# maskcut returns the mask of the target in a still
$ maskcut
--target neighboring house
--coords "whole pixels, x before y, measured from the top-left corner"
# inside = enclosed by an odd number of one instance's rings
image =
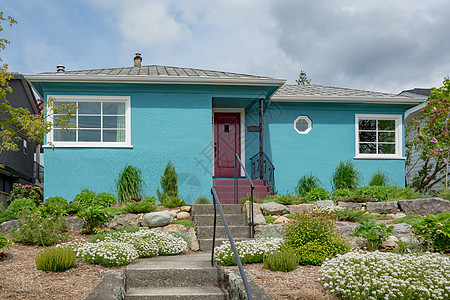
[[[423,101],[416,98],[380,93],[313,85],[307,86],[284,85],[285,80],[266,77],[215,71],[159,66],[141,66],[141,57],[137,54],[134,67],[75,71],[65,71],[61,65],[57,72],[26,75],[27,79],[44,99],[54,97],[57,101],[75,103],[79,108],[73,124],[82,130],[66,133],[56,128],[47,136],[47,142],[52,142],[56,149],[45,148],[45,197],[60,196],[70,200],[84,187],[98,191],[114,192],[114,180],[127,163],[142,168],[146,185],[146,194],[154,195],[167,161],[172,160],[179,175],[179,193],[190,204],[199,196],[209,196],[212,185],[226,187],[228,195],[218,196],[226,203],[234,188],[225,180],[234,177],[234,153],[238,154],[251,176],[258,179],[262,176],[280,193],[293,192],[299,178],[311,170],[330,191],[330,176],[340,160],[352,160],[367,180],[378,169],[386,171],[395,184],[403,185],[405,173],[404,150],[404,112]],[[260,156],[266,163],[260,172]],[[275,168],[274,179],[271,174],[273,169],[267,158],[272,162]]]
[[[36,164],[34,158],[34,156],[36,145],[32,142],[26,139],[26,137],[22,135],[22,141],[18,144],[20,151],[15,152],[13,151],[4,151],[0,156],[0,164],[4,164],[4,168],[0,168],[0,202],[6,207],[6,198],[11,191],[13,183],[28,184],[34,184],[35,180],[39,177],[39,167],[36,171]],[[9,81],[9,85],[13,89],[13,93],[7,93],[6,98],[12,107],[22,107],[28,109],[30,113],[37,114],[38,110],[36,104],[36,100],[30,86],[22,75],[15,75],[13,79]]]

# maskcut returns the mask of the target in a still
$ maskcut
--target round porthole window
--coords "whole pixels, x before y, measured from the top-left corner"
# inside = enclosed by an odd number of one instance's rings
[[[312,123],[310,119],[306,116],[299,116],[295,119],[294,124],[294,129],[300,134],[307,134],[312,128]]]

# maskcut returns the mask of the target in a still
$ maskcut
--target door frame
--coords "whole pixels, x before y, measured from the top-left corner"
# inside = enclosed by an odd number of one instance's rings
[[[212,170],[213,178],[215,173],[214,172],[214,143],[215,139],[214,124],[214,113],[218,112],[231,113],[239,113],[240,115],[240,131],[241,157],[240,157],[245,169],[245,108],[212,108],[212,164]],[[245,174],[243,169],[241,167],[240,176],[244,176]]]

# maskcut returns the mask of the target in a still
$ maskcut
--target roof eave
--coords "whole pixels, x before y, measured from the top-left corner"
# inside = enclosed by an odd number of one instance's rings
[[[359,97],[351,96],[353,97],[331,96],[297,96],[272,96],[270,101],[277,102],[324,102],[347,103],[360,103],[383,104],[418,104],[423,103],[427,99],[417,99],[402,97],[393,97],[389,98],[379,97]]]

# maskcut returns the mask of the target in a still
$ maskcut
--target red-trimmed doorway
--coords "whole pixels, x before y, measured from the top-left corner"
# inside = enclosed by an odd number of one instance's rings
[[[241,157],[241,143],[240,112],[214,112],[214,177],[218,178],[219,177],[230,178],[234,177],[235,157],[235,152]]]

